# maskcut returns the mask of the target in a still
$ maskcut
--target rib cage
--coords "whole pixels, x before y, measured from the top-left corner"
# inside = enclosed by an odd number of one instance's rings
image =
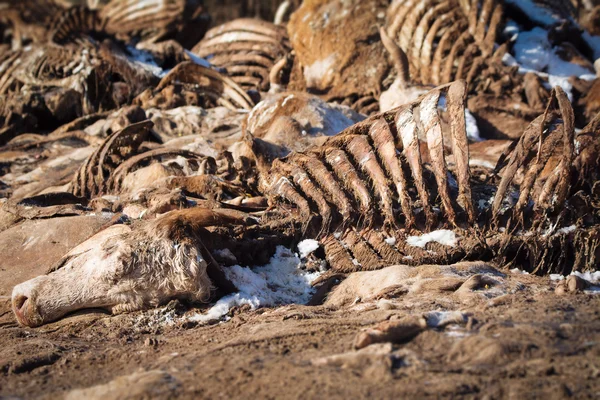
[[[285,58],[292,50],[284,27],[255,19],[237,19],[209,30],[203,40],[193,47],[192,52],[208,60],[212,64],[227,71],[227,75],[246,90],[255,89],[253,90],[268,91],[271,80],[271,71],[276,67],[274,73],[283,68],[286,62]]]
[[[464,82],[457,82],[450,85],[432,90],[419,101],[371,118],[328,140],[325,145],[308,153],[295,153],[285,158],[274,162],[273,171],[265,184],[268,194],[296,205],[302,215],[308,216],[312,211],[310,203],[314,203],[320,215],[325,216],[320,232],[327,233],[335,229],[347,219],[369,214],[364,222],[365,226],[375,223],[390,228],[402,225],[410,229],[427,229],[437,225],[439,217],[433,210],[438,208],[450,224],[472,224],[476,217],[472,204],[469,177],[467,139],[464,133],[464,99],[466,87]],[[450,171],[445,160],[440,116],[438,109],[439,98],[445,92],[448,99],[448,111],[452,120],[452,129],[450,137],[456,158],[456,169]],[[433,165],[433,171],[425,171],[419,144],[419,136],[426,136]],[[441,203],[429,191],[428,177],[431,173],[435,175]],[[451,188],[449,182],[457,182],[457,188]],[[340,210],[337,219],[334,210]],[[451,199],[458,196],[458,201]]]
[[[71,192],[77,196],[91,198],[96,195],[104,193],[108,187],[107,183],[113,172],[126,160],[136,153],[142,142],[147,138],[149,131],[153,125],[151,121],[143,121],[131,125],[110,135],[85,161],[71,182]]]
[[[103,26],[96,12],[85,7],[72,7],[64,12],[53,21],[50,28],[50,32],[49,41],[59,44],[65,44],[77,38],[81,35],[88,34],[102,30]]]
[[[210,68],[205,67],[191,62],[181,62],[166,75],[152,91],[154,93],[159,93],[170,85],[185,85],[190,86],[193,90],[198,91],[207,99],[209,103],[216,105],[224,106],[232,110],[244,109],[249,111],[255,105],[246,92],[231,79]]]
[[[549,245],[551,240],[558,240],[555,233],[579,220],[581,215],[564,211],[577,186],[572,187],[571,166],[577,155],[574,146],[573,112],[564,92],[559,87],[552,92],[552,99],[545,113],[530,125],[517,145],[501,157],[497,168],[501,176],[496,183],[483,182],[471,176],[464,117],[466,82],[459,81],[432,90],[413,103],[370,118],[349,128],[319,147],[304,153],[295,153],[274,162],[271,171],[262,178],[261,189],[282,214],[283,222],[299,228],[302,238],[312,237],[320,240],[324,247],[327,259],[334,270],[343,272],[378,268],[395,263],[437,263],[490,254],[507,259]],[[439,245],[434,251],[407,245],[407,236],[429,231],[450,228],[466,239],[456,248]],[[568,260],[557,263],[548,260],[556,255],[541,252],[529,257],[536,268],[567,269]],[[444,95],[446,99],[449,129],[440,118],[440,99]],[[593,226],[582,240],[588,248],[597,248]],[[426,138],[430,163],[424,163],[419,137]],[[452,157],[445,153],[444,140],[451,143]],[[524,176],[518,185],[515,176]]]
[[[408,57],[411,77],[417,83],[438,85],[460,79],[465,79],[469,85],[488,58],[493,56],[497,31],[503,15],[502,6],[495,0],[471,1],[465,0],[394,0],[389,8],[387,34],[396,41]]]
[[[200,37],[206,28],[208,20],[203,14],[204,10],[199,0],[112,0],[98,12],[105,23],[106,33],[128,37],[139,37],[148,42],[154,42],[167,37],[177,31],[182,31],[186,22],[193,22],[193,30],[187,30],[181,39],[187,40]]]

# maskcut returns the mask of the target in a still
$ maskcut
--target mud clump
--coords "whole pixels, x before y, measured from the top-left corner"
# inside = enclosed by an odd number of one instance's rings
[[[387,2],[379,0],[357,1],[335,1],[313,0],[303,2],[302,6],[293,14],[288,25],[290,40],[296,53],[295,63],[290,88],[296,90],[306,89],[310,92],[322,95],[327,100],[352,96],[379,95],[383,81],[391,68],[385,49],[379,38],[379,28],[384,22]]]

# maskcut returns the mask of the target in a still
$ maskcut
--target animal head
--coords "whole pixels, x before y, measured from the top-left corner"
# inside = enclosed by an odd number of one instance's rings
[[[63,258],[59,267],[49,274],[37,277],[16,286],[12,294],[12,305],[16,318],[21,325],[35,327],[58,319],[73,311],[98,307],[115,313],[137,310],[149,306],[157,306],[173,298],[186,298],[191,300],[206,301],[211,293],[211,282],[207,274],[207,265],[194,242],[190,240],[171,240],[166,231],[160,232],[155,224],[149,224],[136,231],[124,225],[115,225],[101,232],[75,248]]]

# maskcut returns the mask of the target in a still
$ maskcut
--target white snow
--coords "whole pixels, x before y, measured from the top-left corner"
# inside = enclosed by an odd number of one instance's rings
[[[300,256],[300,258],[305,258],[314,251],[318,249],[320,245],[318,241],[313,239],[306,239],[298,243],[298,249]]]
[[[396,238],[394,237],[387,237],[385,240],[385,241],[388,245],[392,246],[396,244]]]
[[[593,50],[595,59],[599,59],[600,57],[600,36],[593,36],[588,33],[590,32],[584,31],[582,35],[582,37],[586,42],[591,49]]]
[[[548,82],[551,87],[558,86],[562,87],[567,94],[570,100],[572,100],[572,86],[568,81],[568,77],[575,76],[584,80],[592,80],[596,78],[594,71],[579,65],[563,60],[558,54],[558,49],[553,47],[548,39],[548,31],[540,27],[536,27],[530,31],[518,32],[516,40],[513,49],[514,56],[508,53],[504,55],[503,61],[506,65],[519,67],[519,72],[524,74],[528,72],[533,72],[540,76],[548,79]]]
[[[540,6],[536,4],[531,0],[505,0],[506,3],[514,5],[521,9],[529,18],[535,22],[539,23],[546,26],[551,25],[559,20],[560,16],[552,13],[551,9]]]
[[[510,270],[510,272],[517,274],[528,275],[529,275],[529,272],[522,270],[521,270],[519,268],[515,268]]]
[[[190,60],[196,64],[200,65],[207,68],[211,68],[212,66],[207,60],[195,54],[188,50],[184,50],[186,54],[190,59]]]
[[[491,162],[486,160],[474,159],[469,159],[469,166],[478,166],[490,169],[494,169],[495,168],[495,164]],[[485,203],[485,200],[481,200],[480,201],[479,199],[480,205],[482,201]]]
[[[447,325],[452,324],[459,324],[467,322],[467,315],[459,311],[432,311],[425,314],[425,318],[428,326],[434,328],[441,328]]]
[[[213,254],[216,256],[227,259],[233,260],[237,260],[234,254],[229,249],[225,248],[223,249],[218,249],[213,251]]]
[[[313,289],[310,284],[320,273],[308,273],[299,269],[301,262],[297,255],[282,246],[278,246],[275,254],[267,265],[259,267],[250,268],[237,265],[224,269],[225,274],[238,288],[239,292],[225,296],[219,300],[206,313],[193,315],[188,319],[198,322],[206,322],[223,317],[232,307],[247,304],[253,309],[262,306],[271,306],[296,303],[301,304],[307,303],[313,293]]]
[[[138,49],[132,46],[127,46],[127,50],[130,54],[129,60],[134,64],[141,68],[146,70],[158,77],[164,77],[168,72],[157,65],[152,54],[146,51]]]
[[[333,136],[355,123],[349,116],[344,114],[339,108],[329,109],[325,109],[321,107],[317,107],[316,110],[322,120],[323,134],[329,136]]]
[[[599,271],[591,272],[587,272],[583,273],[578,271],[571,272],[571,275],[574,275],[593,283],[600,283],[600,269]]]
[[[576,230],[576,226],[574,225],[569,225],[571,226],[560,228],[562,229],[557,230],[556,234],[567,234],[575,231]]]
[[[432,242],[436,242],[446,246],[455,247],[458,241],[456,236],[454,232],[450,230],[442,229],[443,230],[438,230],[427,233],[420,236],[411,236],[407,237],[406,242],[410,245],[414,247],[419,247],[424,248],[427,243]]]
[[[506,0],[506,2],[515,5],[528,15],[528,17],[535,22],[547,27],[561,21],[561,16],[552,13],[551,9],[537,5],[531,0]],[[584,31],[582,37],[593,51],[594,53],[594,58],[600,58],[600,36],[591,36],[588,31]]]
[[[470,139],[477,142],[485,140],[481,138],[475,117],[472,114],[469,110],[465,108],[465,116],[467,136]]]
[[[572,275],[577,276],[591,283],[591,286],[590,286],[584,290],[584,293],[589,294],[600,294],[600,270],[592,272],[584,272],[574,271],[569,274]],[[567,277],[560,274],[550,274],[549,277],[551,281],[562,281]]]

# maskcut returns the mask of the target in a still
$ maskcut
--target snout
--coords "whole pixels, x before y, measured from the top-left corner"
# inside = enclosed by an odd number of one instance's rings
[[[43,324],[43,318],[36,306],[35,299],[30,286],[26,284],[17,285],[13,290],[12,297],[12,308],[16,318],[20,325],[31,327],[36,327]]]

